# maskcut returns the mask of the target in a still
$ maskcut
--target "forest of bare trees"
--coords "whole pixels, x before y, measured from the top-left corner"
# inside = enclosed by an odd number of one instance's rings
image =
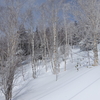
[[[93,50],[94,57],[93,58],[94,63],[93,66],[97,66],[98,64],[98,50],[97,45],[99,44],[100,40],[99,41],[100,35],[100,1],[98,0],[78,0],[74,1],[60,0],[47,0],[43,3],[39,5],[35,4],[36,0],[28,0],[30,1],[24,0],[4,0],[4,5],[0,5],[0,89],[3,93],[5,97],[5,100],[11,100],[12,98],[12,91],[14,86],[13,82],[16,74],[18,74],[17,69],[22,66],[21,65],[22,61],[26,60],[30,55],[31,59],[31,63],[33,75],[32,75],[34,79],[37,78],[37,63],[35,63],[39,60],[43,63],[46,71],[48,71],[48,67],[47,65],[48,61],[51,63],[52,73],[56,75],[56,81],[58,80],[58,76],[60,72],[60,62],[63,61],[65,62],[64,71],[68,70],[67,69],[67,65],[66,65],[68,57],[71,55],[72,58],[72,49],[76,47],[80,48],[80,50],[83,50],[88,52],[89,50]],[[26,4],[27,2],[27,8],[26,6],[25,2]]]

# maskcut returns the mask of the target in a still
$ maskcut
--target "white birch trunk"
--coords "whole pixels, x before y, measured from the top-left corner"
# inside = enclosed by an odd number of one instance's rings
[[[32,59],[32,65],[33,77],[35,79],[37,77],[36,72],[35,60],[34,56],[35,58],[34,53],[34,33],[32,33],[32,56],[31,61]],[[31,30],[32,30],[32,29],[31,28]]]
[[[65,11],[66,7],[64,7],[63,10],[63,15],[64,23],[65,33],[66,39],[65,52],[65,56],[64,61],[65,59],[65,65],[64,69],[66,72],[66,61],[68,49],[67,51],[68,48],[68,45],[67,40],[68,42],[67,37],[67,25],[65,13],[67,13]]]

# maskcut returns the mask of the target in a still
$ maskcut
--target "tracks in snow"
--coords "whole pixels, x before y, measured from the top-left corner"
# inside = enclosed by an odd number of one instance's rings
[[[94,70],[99,67],[95,67],[97,68],[90,69],[90,70],[85,72],[80,75],[75,76],[72,78],[63,82],[62,80],[62,83],[64,84],[58,84],[57,87],[52,87],[54,88],[50,90],[48,89],[44,91],[43,92],[43,93],[38,94],[39,97],[35,100],[39,100],[44,97],[52,93],[53,92],[54,92],[69,84],[75,81],[85,75],[93,70]],[[93,84],[100,79],[100,77],[94,81],[81,90],[69,99],[67,100],[70,100],[75,97],[75,96],[79,94]]]

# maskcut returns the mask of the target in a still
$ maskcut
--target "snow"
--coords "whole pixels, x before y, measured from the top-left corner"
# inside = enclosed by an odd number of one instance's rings
[[[45,72],[45,69],[41,67],[41,63],[39,67],[41,71],[40,71],[38,76],[37,79],[33,79],[32,76],[31,63],[24,65],[24,71],[26,72],[23,80],[22,75],[17,81],[15,84],[16,86],[14,87],[13,94],[13,100],[100,100],[100,66],[92,66],[93,61],[94,60],[90,59],[91,65],[87,67],[86,63],[88,60],[88,56],[87,58],[86,52],[80,52],[80,50],[78,49],[74,49],[73,52],[73,62],[72,62],[70,57],[68,61],[67,59],[67,71],[64,71],[64,62],[62,61],[60,65],[61,65],[61,70],[59,74],[58,75],[58,81],[55,80],[56,76],[51,73],[50,68],[48,72]],[[78,70],[74,67],[77,65],[77,61],[79,64],[79,71],[76,71]],[[4,98],[2,94],[0,94],[0,100],[4,100]],[[92,59],[92,52],[90,52],[91,56]],[[50,63],[48,63],[48,66],[50,66]]]

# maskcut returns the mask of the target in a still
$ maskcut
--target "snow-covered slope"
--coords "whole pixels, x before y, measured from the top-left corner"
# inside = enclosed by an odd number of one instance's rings
[[[13,91],[13,100],[100,100],[100,66],[88,66],[88,69],[87,66],[88,58],[86,54],[86,52],[80,52],[80,54],[78,49],[75,49],[73,52],[73,64],[70,60],[67,60],[67,71],[64,71],[64,62],[61,62],[61,71],[58,76],[58,81],[55,80],[55,75],[52,74],[51,71],[45,72],[44,70],[46,69],[42,68],[42,70],[40,65],[40,70],[41,70],[37,79],[33,79],[32,77],[31,64],[28,64],[23,67],[27,69],[25,69],[26,73],[26,76],[25,74],[24,79],[23,81],[23,77],[20,77],[19,81],[17,81],[16,85]],[[75,67],[77,64],[77,63],[80,65],[79,68],[78,72]],[[91,55],[90,63],[92,64],[92,57]],[[3,98],[1,94],[1,97],[2,99],[0,99],[1,100],[3,100]],[[92,55],[92,52],[89,53]]]

